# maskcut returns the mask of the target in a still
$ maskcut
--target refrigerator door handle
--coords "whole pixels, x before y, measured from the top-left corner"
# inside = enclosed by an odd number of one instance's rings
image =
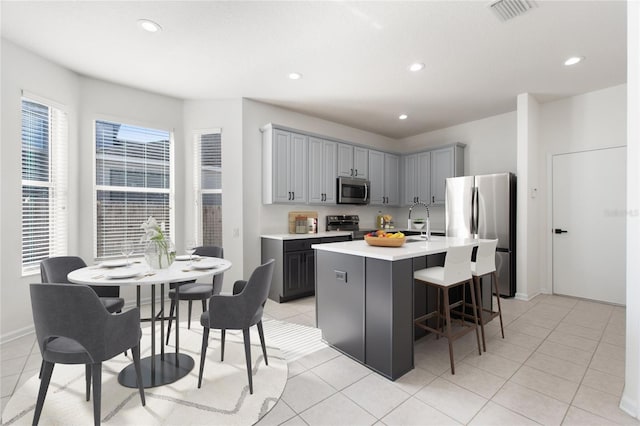
[[[475,236],[478,234],[479,218],[479,208],[478,191],[478,187],[472,187],[472,224],[471,228],[473,236]]]

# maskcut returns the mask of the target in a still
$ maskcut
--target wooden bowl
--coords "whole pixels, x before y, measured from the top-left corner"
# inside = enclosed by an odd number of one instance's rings
[[[377,237],[373,237],[365,236],[365,240],[368,244],[373,246],[390,247],[399,247],[405,244],[406,239],[405,237],[401,238],[393,238]]]

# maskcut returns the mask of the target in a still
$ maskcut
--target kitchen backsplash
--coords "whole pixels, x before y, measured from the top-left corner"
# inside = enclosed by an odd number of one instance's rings
[[[318,213],[318,232],[325,232],[326,216],[339,214],[343,215],[356,214],[360,216],[360,229],[374,229],[376,217],[381,210],[383,214],[390,214],[393,218],[393,222],[396,227],[405,228],[407,223],[409,207],[358,206],[354,205],[343,205],[317,206],[303,205],[297,206],[272,204],[274,205],[264,205],[260,219],[260,234],[273,234],[288,233],[288,213],[293,210],[312,210]],[[429,209],[431,230],[444,230],[444,206],[431,206]],[[417,218],[416,214],[424,215],[423,211],[414,210],[413,217]]]

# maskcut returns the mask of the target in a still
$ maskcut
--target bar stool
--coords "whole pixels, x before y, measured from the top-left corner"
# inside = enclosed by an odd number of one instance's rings
[[[479,242],[478,249],[476,255],[476,261],[471,263],[471,272],[475,284],[477,295],[476,299],[478,304],[478,309],[480,313],[479,318],[484,352],[486,352],[486,345],[484,328],[484,324],[499,316],[502,337],[504,340],[504,333],[498,284],[495,261],[497,243],[498,239],[495,240],[487,240]],[[494,311],[490,309],[483,308],[481,290],[481,278],[486,275],[491,275],[493,287],[492,295],[494,291],[497,298],[498,311]],[[485,320],[484,312],[489,314]]]
[[[469,264],[473,247],[472,245],[449,247],[446,254],[444,267],[432,267],[414,271],[414,279],[436,289],[438,296],[438,308],[414,320],[414,325],[448,339],[451,373],[455,374],[452,342],[475,329],[479,355],[481,353],[480,340],[479,336],[474,285]],[[464,315],[461,316],[463,325],[462,329],[453,334],[451,327],[451,310],[461,305],[464,309],[465,302],[464,298],[452,304],[449,299],[449,290],[461,286],[464,294],[465,284],[469,284],[469,291],[471,295],[474,324],[467,324],[463,319]],[[434,317],[438,319],[437,330],[427,325],[426,321]],[[443,331],[440,327],[440,320],[444,317],[445,323]],[[440,308],[440,294],[442,294],[443,306]]]

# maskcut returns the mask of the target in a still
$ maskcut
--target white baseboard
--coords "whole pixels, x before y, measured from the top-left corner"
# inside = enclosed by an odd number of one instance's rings
[[[621,400],[619,405],[620,409],[624,411],[632,417],[640,419],[639,415],[637,402],[633,400],[623,393]]]
[[[33,325],[19,329],[5,334],[0,337],[0,345],[5,344],[12,341],[31,334],[35,334],[35,329]]]

